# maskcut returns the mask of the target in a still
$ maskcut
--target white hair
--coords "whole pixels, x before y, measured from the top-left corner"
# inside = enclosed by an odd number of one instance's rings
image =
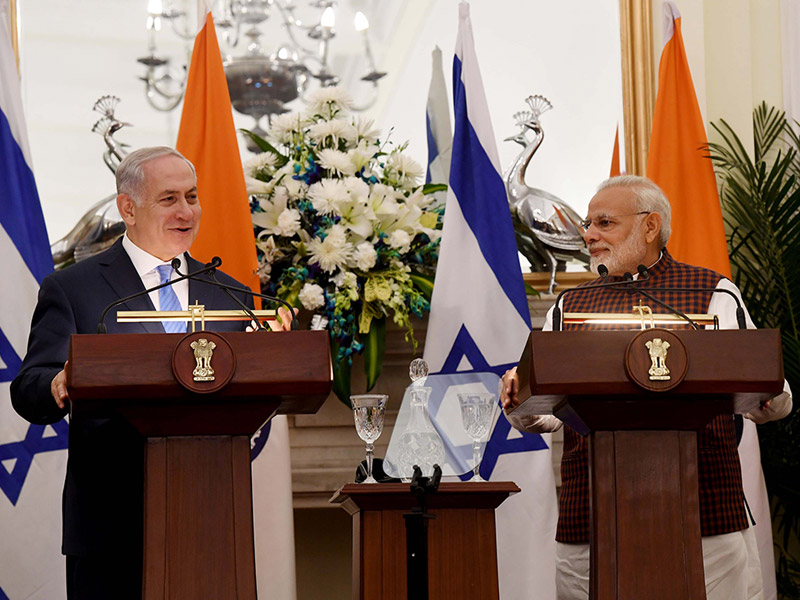
[[[631,189],[634,193],[637,212],[643,212],[658,213],[661,217],[661,228],[659,234],[660,249],[666,247],[671,231],[671,205],[661,188],[648,178],[634,175],[622,175],[607,179],[600,184],[597,191],[615,187]]]

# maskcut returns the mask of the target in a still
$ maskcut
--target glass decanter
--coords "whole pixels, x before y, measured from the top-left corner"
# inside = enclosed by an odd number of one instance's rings
[[[422,385],[428,372],[427,364],[421,359],[413,359],[409,371],[412,383],[409,389],[411,406],[409,421],[399,441],[397,460],[399,469],[403,479],[409,481],[413,473],[413,465],[419,465],[423,476],[431,476],[433,472],[433,465],[437,464],[443,467],[445,460],[445,451],[442,439],[431,422],[428,410],[428,402],[432,388]]]

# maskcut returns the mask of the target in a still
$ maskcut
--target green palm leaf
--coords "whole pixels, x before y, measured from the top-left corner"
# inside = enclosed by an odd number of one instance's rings
[[[784,112],[762,102],[753,112],[753,159],[748,153],[739,137],[724,120],[712,125],[723,141],[707,146],[717,173],[725,222],[729,236],[730,260],[735,279],[756,326],[781,329],[785,375],[793,389],[800,389],[800,246],[800,137],[788,124]],[[796,474],[800,471],[800,458],[795,450],[800,444],[800,419],[796,410],[788,418],[759,427],[764,472],[771,499],[779,594],[781,598],[795,598],[800,586],[800,565],[789,551],[800,542],[800,488]]]

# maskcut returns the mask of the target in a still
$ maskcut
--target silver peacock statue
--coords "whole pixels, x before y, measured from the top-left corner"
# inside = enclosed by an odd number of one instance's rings
[[[105,250],[125,232],[125,225],[117,210],[115,193],[93,204],[68,234],[51,245],[51,250],[56,269],[64,267]],[[113,139],[114,134],[129,124],[116,119],[115,110],[120,98],[108,95],[101,97],[92,108],[103,115],[93,126],[92,131],[101,135],[107,147],[103,155],[104,162],[114,173],[118,165],[127,153],[126,144],[120,143]]]
[[[525,182],[525,174],[530,161],[544,139],[544,132],[538,117],[552,107],[551,103],[542,95],[531,95],[526,100],[530,110],[517,112],[514,117],[520,129],[519,133],[505,140],[517,142],[524,148],[505,175],[506,187],[519,251],[527,258],[533,272],[550,272],[549,294],[553,294],[556,286],[556,272],[565,270],[567,261],[576,260],[588,265],[590,256],[584,242],[580,216],[567,204],[557,197],[543,190],[529,187]],[[529,131],[534,136],[528,140]]]

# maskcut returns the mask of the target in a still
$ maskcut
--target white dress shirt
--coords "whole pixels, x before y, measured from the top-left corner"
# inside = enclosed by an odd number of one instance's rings
[[[122,245],[130,258],[137,273],[146,289],[159,285],[161,280],[156,268],[165,264],[169,265],[172,259],[164,261],[143,250],[130,240],[126,233],[123,237]],[[188,310],[189,285],[188,280],[182,280],[172,286],[180,303],[182,310]],[[156,310],[160,310],[159,289],[148,294]],[[187,262],[183,253],[177,257],[181,262],[179,269],[184,275],[187,271]],[[172,279],[178,278],[177,274],[173,272]]]

